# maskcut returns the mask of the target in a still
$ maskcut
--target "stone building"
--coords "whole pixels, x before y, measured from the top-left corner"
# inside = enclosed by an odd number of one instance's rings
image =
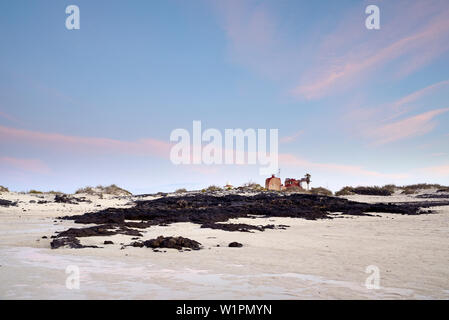
[[[274,176],[276,175],[272,175],[271,177],[266,179],[265,183],[265,187],[267,190],[271,190],[280,191],[282,187],[281,179],[276,177]]]

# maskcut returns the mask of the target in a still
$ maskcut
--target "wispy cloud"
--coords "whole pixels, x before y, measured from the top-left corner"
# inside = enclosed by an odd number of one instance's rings
[[[146,155],[154,155],[168,159],[171,144],[164,141],[149,138],[132,141],[124,141],[106,138],[90,137],[84,137],[65,135],[54,133],[50,133],[26,130],[0,126],[0,141],[5,142],[19,141],[19,142],[42,146],[44,148],[52,148],[93,153],[114,153],[123,154]]]
[[[7,113],[0,110],[0,118],[3,118],[9,121],[9,122],[17,124],[21,124],[21,122],[15,117]]]
[[[390,142],[424,134],[429,132],[435,127],[435,123],[431,122],[433,118],[445,112],[446,108],[441,108],[436,110],[423,112],[417,115],[411,115],[412,110],[427,106],[426,98],[438,91],[443,92],[449,85],[449,80],[445,80],[425,87],[410,93],[394,101],[377,106],[365,107],[360,107],[364,102],[358,102],[358,105],[352,107],[342,116],[341,120],[344,126],[350,128],[352,136],[358,136],[372,140],[376,144],[384,144]]]
[[[430,156],[433,157],[439,157],[447,155],[449,153],[444,152],[441,152],[437,153],[431,153]]]
[[[279,141],[284,144],[292,142],[296,140],[297,140],[297,138],[301,136],[304,132],[305,131],[301,130],[297,132],[296,132],[289,136],[287,136],[281,137]]]
[[[432,121],[435,117],[449,111],[449,108],[445,108],[441,109],[438,109],[426,112],[401,120],[371,129],[367,134],[374,140],[374,144],[380,145],[408,138],[422,135],[427,133],[434,129],[436,123]]]
[[[420,170],[424,172],[426,173],[429,174],[436,176],[449,176],[449,165],[441,165],[439,166],[435,166],[427,167]]]
[[[409,21],[423,21],[414,18],[422,15],[422,6],[408,3],[405,7],[407,12],[398,12],[396,14],[403,25],[401,33],[394,30],[395,36],[392,40],[387,34],[381,41],[367,35],[364,39],[360,39],[356,41],[362,41],[363,45],[349,44],[353,48],[348,51],[348,43],[343,47],[334,47],[331,52],[343,52],[342,54],[326,59],[321,58],[318,65],[312,65],[313,69],[306,73],[299,85],[292,90],[292,94],[310,99],[320,98],[335,90],[347,89],[351,85],[357,84],[363,79],[369,79],[371,73],[385,67],[400,57],[401,61],[398,68],[392,70],[401,69],[401,74],[405,75],[425,65],[449,49],[449,8],[446,3],[439,1],[434,1],[427,6],[438,7],[438,12],[431,12],[424,21],[430,21],[417,29],[411,27]],[[324,51],[316,55],[328,56],[329,45],[323,44]],[[338,37],[345,38],[345,34],[339,29]],[[380,31],[393,29],[384,25]],[[397,10],[403,10],[405,6],[399,6]],[[345,32],[354,32],[349,29]]]
[[[49,173],[50,171],[49,167],[44,163],[40,160],[36,159],[26,159],[10,157],[0,157],[0,166],[12,167],[19,170],[24,171],[43,174]]]

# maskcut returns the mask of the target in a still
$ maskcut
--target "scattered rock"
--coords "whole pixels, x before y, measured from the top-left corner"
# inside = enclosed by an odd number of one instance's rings
[[[111,245],[115,243],[113,241],[105,240],[104,243],[106,245]]]
[[[6,207],[13,206],[17,206],[17,202],[10,201],[8,200],[0,199],[0,206]]]
[[[62,195],[57,194],[56,196],[55,194],[54,202],[59,203],[74,204],[78,204],[78,200],[75,198],[67,196],[69,195],[61,194]]]
[[[130,246],[135,247],[144,247],[144,243],[143,242],[139,242],[135,241],[137,242],[132,242],[130,245]]]
[[[158,238],[144,241],[145,242],[135,242],[130,245],[137,247],[141,247],[145,246],[146,247],[155,249],[156,248],[171,248],[181,250],[184,248],[189,248],[195,250],[200,250],[201,243],[197,242],[197,241],[182,237],[167,237],[159,236]]]
[[[273,225],[259,226],[244,224],[212,223],[206,223],[201,226],[201,228],[205,228],[218,229],[226,231],[235,232],[233,231],[246,232],[251,232],[251,230],[254,230],[263,231],[266,229],[275,229],[275,226]]]
[[[420,194],[422,195],[417,195],[416,198],[427,199],[449,199],[449,194]]]
[[[143,236],[138,230],[128,228],[123,226],[124,227],[115,228],[115,226],[110,224],[106,224],[102,225],[85,228],[71,228],[65,231],[59,233],[57,237],[65,237],[69,236],[74,237],[80,237],[103,236],[108,236],[118,234],[122,234],[134,236]]]
[[[83,248],[100,248],[97,246],[86,246],[82,245],[78,239],[74,237],[66,237],[62,238],[57,238],[53,240],[50,244],[52,249],[56,249],[62,247],[66,247],[78,249]]]
[[[243,244],[236,242],[232,242],[230,243],[229,243],[228,247],[236,247],[240,248],[238,247],[243,247]]]

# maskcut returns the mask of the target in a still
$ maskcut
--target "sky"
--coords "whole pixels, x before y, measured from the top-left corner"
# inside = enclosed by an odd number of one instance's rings
[[[201,121],[203,129],[279,129],[279,164],[281,178],[300,178],[310,172],[313,187],[323,186],[335,191],[346,185],[369,185],[427,183],[449,184],[449,2],[445,0],[366,1],[232,0],[223,1],[203,0],[126,1],[82,0],[0,1],[0,184],[16,191],[38,190],[72,192],[83,186],[116,184],[135,193],[170,191],[180,188],[196,189],[229,183],[237,186],[249,181],[264,184],[266,176],[260,174],[258,165],[176,165],[170,160],[171,132],[180,127],[192,132],[193,121]],[[365,7],[376,4],[380,10],[380,30],[367,29]],[[66,29],[66,8],[74,4],[80,9],[80,30]]]

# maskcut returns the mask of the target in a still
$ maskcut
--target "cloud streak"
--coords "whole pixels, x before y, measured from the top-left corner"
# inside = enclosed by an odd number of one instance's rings
[[[366,134],[374,140],[374,144],[380,145],[397,141],[412,137],[423,135],[435,129],[436,123],[432,121],[435,117],[449,111],[449,108],[443,108],[426,112],[401,120],[374,128]]]
[[[301,136],[304,132],[305,131],[301,130],[289,136],[285,136],[281,138],[280,138],[279,142],[283,144],[291,143],[292,142],[296,140],[297,140],[297,138]]]
[[[361,22],[356,20],[351,24],[346,23],[343,28],[338,28],[334,36],[330,36],[323,42],[321,51],[317,53],[317,65],[312,64],[312,68],[308,70],[300,83],[291,92],[296,96],[311,99],[319,99],[337,90],[344,90],[365,80],[372,78],[372,74],[389,66],[389,71],[393,70],[397,76],[402,77],[420,68],[445,52],[449,49],[449,8],[445,2],[435,1],[425,4],[433,10],[424,10],[421,3],[403,3],[399,6],[385,4],[381,9],[393,11],[397,21],[389,21],[378,31],[379,35],[367,32],[361,37],[362,27],[357,28],[361,32],[354,32],[355,25]],[[416,22],[415,26],[422,21],[427,21],[416,29],[410,21]],[[348,43],[347,38],[352,39],[354,43]],[[398,61],[394,66],[390,63],[394,61]],[[327,58],[330,51],[334,54]],[[342,39],[339,43],[336,39]]]
[[[65,150],[94,153],[109,153],[139,155],[152,155],[164,158],[168,158],[171,144],[164,141],[153,139],[142,139],[134,141],[124,141],[106,138],[88,137],[83,137],[33,131],[0,126],[0,142],[20,142],[40,146],[43,148],[55,148],[59,150]]]
[[[42,174],[46,174],[50,172],[50,170],[48,166],[40,160],[36,159],[26,159],[10,157],[0,157],[0,166],[12,167],[21,171],[23,171]]]

